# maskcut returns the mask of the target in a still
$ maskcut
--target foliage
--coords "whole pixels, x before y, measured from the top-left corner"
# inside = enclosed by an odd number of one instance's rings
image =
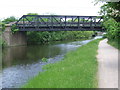
[[[107,30],[107,36],[109,40],[116,40],[120,39],[120,30],[119,26],[120,28],[120,23],[116,22],[115,20],[111,18],[111,19],[108,20],[103,23],[103,24]]]
[[[13,16],[9,17],[3,20],[0,24],[1,27],[2,25],[2,31],[5,30],[5,24],[9,24],[9,23],[17,21],[18,19]],[[13,32],[18,31],[18,28],[17,30],[16,25],[12,25],[11,31]]]
[[[116,48],[120,50],[120,41],[116,40],[109,40],[108,43]]]
[[[24,88],[97,88],[97,68],[98,66],[96,58],[98,46],[98,44],[100,40],[95,40],[79,48],[75,51],[72,51],[66,54],[63,60],[57,63],[51,64],[47,64],[49,65],[44,66],[45,71],[40,73],[31,80],[25,85],[24,84]]]
[[[31,17],[28,16],[26,20],[25,18],[24,21],[29,21],[27,20],[31,21],[35,19],[35,17],[33,16],[34,17],[29,16]],[[27,15],[39,15],[36,13],[29,13]]]
[[[0,21],[0,31],[4,31],[5,29],[5,24]]]
[[[105,27],[107,31],[107,37],[109,41],[107,42],[110,44],[116,47],[118,47],[120,42],[119,38],[120,40],[120,1],[118,2],[108,2],[106,3],[102,6],[101,7],[100,14],[103,15],[104,18],[103,25]],[[102,0],[97,0],[100,1],[104,1]]]
[[[1,46],[4,47],[6,46],[6,42],[3,40],[2,35],[2,31],[0,31],[0,48]]]
[[[11,28],[12,33],[14,33],[18,31],[20,30],[18,29],[17,28],[17,27],[14,23]]]
[[[43,62],[47,62],[49,60],[47,58],[43,58],[41,59]]]
[[[120,17],[119,19],[120,15],[120,1],[118,2],[114,2],[110,1],[112,2],[107,2],[105,3],[101,6],[100,15],[104,15],[102,16],[106,19],[112,18],[116,20],[118,22],[120,22]],[[104,2],[108,0],[96,0],[94,1],[98,3],[99,2]]]
[[[107,2],[109,3],[102,5],[104,6],[101,6],[100,14],[103,15],[105,20],[110,18],[114,18],[117,22],[120,22],[120,17],[119,19],[120,15],[120,9],[117,7],[120,7],[120,3],[116,2]]]
[[[53,41],[68,40],[71,39],[69,40],[74,39],[88,38],[92,36],[93,32],[94,31],[47,31],[41,32],[33,31],[29,31],[31,32],[27,32],[28,42],[30,44],[38,44],[36,43],[41,44],[48,42]]]
[[[5,24],[0,21],[0,47],[3,46],[3,48],[6,44],[4,40],[2,38],[2,33],[4,32],[2,32],[5,28]]]
[[[18,19],[13,16],[11,16],[7,18],[2,21],[3,23],[8,24],[11,22],[14,22],[18,20]]]
[[[38,15],[38,13],[29,13],[26,15]]]

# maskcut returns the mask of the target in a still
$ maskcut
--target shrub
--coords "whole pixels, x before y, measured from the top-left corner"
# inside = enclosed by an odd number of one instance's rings
[[[118,40],[120,37],[120,27],[119,29],[120,23],[118,22],[117,22],[112,18],[109,19],[103,23],[104,26],[107,30],[107,38],[110,40]]]

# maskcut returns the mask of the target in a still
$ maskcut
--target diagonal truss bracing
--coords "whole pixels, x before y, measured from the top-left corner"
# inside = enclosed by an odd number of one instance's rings
[[[92,30],[96,31],[100,31],[103,30],[101,26],[101,22],[103,21],[102,17],[98,16],[71,16],[55,15],[24,15],[16,22],[17,28],[21,31],[94,31]]]

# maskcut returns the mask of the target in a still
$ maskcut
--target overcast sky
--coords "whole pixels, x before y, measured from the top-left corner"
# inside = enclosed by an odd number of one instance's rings
[[[19,17],[28,13],[34,13],[43,14],[41,15],[45,14],[49,14],[64,15],[79,15],[92,16],[90,15],[94,16],[99,15],[98,12],[100,10],[100,6],[103,4],[99,4],[94,6],[94,3],[91,3],[95,0],[1,0],[0,3],[0,19],[1,19],[12,16]]]

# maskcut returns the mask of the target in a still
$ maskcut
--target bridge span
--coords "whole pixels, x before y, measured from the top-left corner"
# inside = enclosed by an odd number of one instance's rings
[[[103,31],[103,28],[101,27],[101,23],[103,20],[104,19],[100,16],[72,16],[56,15],[24,15],[15,23],[17,27],[19,30],[20,31]]]
[[[101,23],[103,20],[101,16],[71,16],[55,15],[23,15],[18,21],[8,25],[7,24],[5,30],[3,34],[3,37],[7,44],[9,46],[26,45],[27,43],[27,38],[26,31],[104,31],[104,30],[101,25]],[[15,24],[15,29],[16,27],[19,31],[15,32],[17,33],[13,33],[11,32],[12,26],[13,25]]]

